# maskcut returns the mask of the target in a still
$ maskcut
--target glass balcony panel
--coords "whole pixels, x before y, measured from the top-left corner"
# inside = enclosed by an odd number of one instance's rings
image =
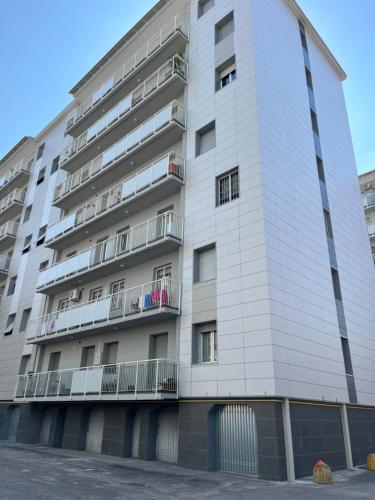
[[[162,28],[161,35],[161,43],[163,43],[169,38],[173,35],[175,26],[175,19],[173,18]]]
[[[136,191],[138,192],[150,185],[152,172],[152,168],[150,167],[146,169],[145,169],[138,174],[136,178]]]
[[[119,375],[118,390],[119,393],[131,393],[135,391],[137,372],[137,364],[130,364],[120,365]]]
[[[145,122],[144,122],[140,128],[140,141],[143,141],[147,138],[154,134],[155,128],[155,117],[151,118]]]
[[[85,206],[84,207],[77,209],[77,211],[75,213],[75,221],[74,225],[77,226],[83,223],[84,222],[84,218]]]
[[[90,367],[85,370],[86,374],[85,387],[85,394],[96,394],[100,393],[103,373],[103,367]]]
[[[170,122],[171,116],[171,111],[172,107],[173,106],[169,105],[155,115],[155,130],[157,130],[161,128]]]
[[[169,157],[167,156],[152,164],[152,173],[151,182],[155,182],[163,177],[167,175],[168,171]]]
[[[121,116],[130,109],[132,102],[132,97],[130,94],[124,98],[119,104],[117,110],[118,108],[118,112],[119,116]]]
[[[136,176],[126,181],[122,184],[122,198],[124,199],[132,195],[136,192],[137,180],[138,180]]]
[[[149,223],[147,222],[139,225],[134,228],[133,229],[131,237],[131,250],[133,250],[140,247],[145,245],[147,240],[148,229]]]
[[[58,394],[58,388],[59,382],[60,372],[49,372],[49,375],[47,389],[47,396],[54,396]]]
[[[70,395],[71,388],[72,384],[73,374],[73,370],[69,371],[63,371],[61,372],[61,376],[59,390],[58,392],[59,396],[66,396]]]
[[[149,56],[151,54],[160,47],[161,43],[161,36],[160,32],[159,32],[149,40],[148,45],[148,52]]]
[[[144,61],[147,57],[147,45],[146,45],[136,52],[135,57],[135,67],[136,67]]]
[[[97,208],[97,213],[99,214],[107,210],[109,197],[109,192],[105,192],[107,193],[104,193],[98,197]]]
[[[132,99],[131,106],[133,107],[144,99],[143,98],[144,87],[142,84],[142,86],[134,90],[132,94]]]
[[[158,77],[159,75],[158,83],[159,85],[163,84],[166,80],[172,76],[173,65],[172,60],[170,60],[160,68]]]
[[[137,145],[139,144],[140,138],[140,129],[139,127],[135,129],[135,130],[128,134],[127,139],[127,150],[129,150],[133,148]]]
[[[146,96],[156,89],[158,85],[158,76],[159,75],[155,74],[153,75],[145,81],[144,86],[144,96]],[[161,83],[163,82],[159,82],[159,84]]]

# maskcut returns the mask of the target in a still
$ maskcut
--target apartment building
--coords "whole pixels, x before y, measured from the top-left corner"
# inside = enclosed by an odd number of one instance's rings
[[[203,469],[215,469],[280,480],[309,475],[317,458],[325,459],[335,470],[362,463],[375,444],[372,430],[375,418],[375,307],[375,282],[342,87],[345,73],[294,0],[161,0],[71,89],[72,103],[35,138],[24,138],[1,160],[0,215],[1,282],[0,425],[3,439],[168,462]]]
[[[360,175],[359,174],[360,189],[361,191],[363,204],[367,226],[371,247],[372,256],[375,264],[375,170],[372,170]]]

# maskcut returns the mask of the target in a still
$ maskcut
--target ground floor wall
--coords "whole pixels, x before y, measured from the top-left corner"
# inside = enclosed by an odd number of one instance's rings
[[[263,479],[283,481],[287,479],[287,456],[288,442],[284,437],[285,419],[282,399],[249,400],[184,400],[176,401],[128,402],[120,401],[25,403],[16,404],[9,402],[0,403],[0,438],[27,443],[39,443],[55,447],[79,450],[87,450],[120,457],[134,457],[146,460],[160,460],[202,470],[231,470],[225,461],[235,463],[236,457],[229,457],[230,453],[236,454],[240,446],[254,446],[256,475]],[[290,423],[295,474],[296,478],[311,475],[314,464],[321,458],[334,470],[347,468],[347,449],[345,445],[341,406],[302,401],[290,401]],[[365,463],[367,454],[375,451],[375,408],[351,406],[346,410],[354,466]],[[243,428],[236,443],[228,443],[228,453],[223,463],[219,458],[219,417],[225,408],[238,408],[238,419],[245,408],[254,418],[253,436]]]

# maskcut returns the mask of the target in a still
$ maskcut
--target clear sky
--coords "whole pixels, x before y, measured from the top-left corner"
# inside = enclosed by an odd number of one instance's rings
[[[71,101],[69,90],[140,17],[155,4],[156,0],[0,0],[0,86],[1,98],[0,157],[7,153],[23,135],[35,135]],[[362,172],[375,168],[375,0],[299,0],[300,5],[332,51],[348,75],[344,87],[358,168]]]

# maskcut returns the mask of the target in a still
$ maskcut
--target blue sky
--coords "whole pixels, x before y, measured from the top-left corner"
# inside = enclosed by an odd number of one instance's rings
[[[71,99],[68,91],[127,30],[154,4],[154,0],[2,0],[1,5],[0,30],[0,56],[1,64],[0,91],[2,95],[0,157],[7,153],[23,135],[36,135]],[[375,65],[374,61],[375,35],[373,24],[375,17],[375,0],[299,0],[300,5],[326,42],[348,75],[344,88],[358,168],[360,173],[375,168]]]

